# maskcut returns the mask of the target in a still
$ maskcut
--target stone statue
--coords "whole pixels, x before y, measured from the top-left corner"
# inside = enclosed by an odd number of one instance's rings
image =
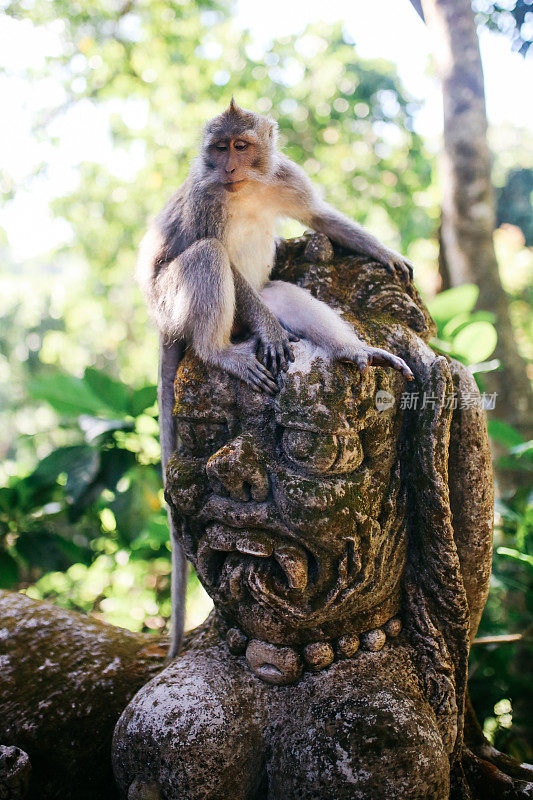
[[[435,353],[426,343],[434,326],[415,289],[359,258],[331,252],[330,242],[316,235],[285,243],[281,250],[277,276],[297,282],[343,312],[363,339],[403,356],[417,377],[411,385],[391,369],[371,368],[362,376],[351,363],[328,363],[322,352],[303,341],[294,346],[295,359],[276,398],[261,396],[227,375],[187,355],[180,364],[175,384],[179,442],[168,468],[167,498],[178,525],[181,543],[216,607],[207,622],[187,637],[183,654],[141,689],[123,713],[115,731],[114,760],[117,783],[128,798],[271,800],[463,798],[462,735],[469,640],[476,631],[487,594],[491,562],[493,498],[490,454],[480,397],[470,373],[460,364]]]

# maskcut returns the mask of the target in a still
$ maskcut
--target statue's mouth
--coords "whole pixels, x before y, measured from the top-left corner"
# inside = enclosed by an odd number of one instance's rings
[[[208,526],[198,545],[197,564],[201,577],[210,585],[222,592],[226,590],[236,599],[242,599],[247,588],[252,590],[263,584],[266,593],[292,596],[296,593],[302,593],[316,581],[319,572],[315,556],[301,544],[281,537],[264,530],[236,528],[223,524],[215,523]]]
[[[199,576],[209,594],[221,601],[233,599],[237,603],[256,603],[273,613],[290,620],[294,623],[318,619],[338,602],[358,577],[362,580],[360,550],[357,542],[350,537],[343,542],[341,551],[331,548],[331,543],[318,543],[316,537],[304,539],[284,524],[276,507],[269,502],[239,502],[213,494],[208,499],[201,511],[196,515],[193,527],[202,529],[199,537],[188,535]]]

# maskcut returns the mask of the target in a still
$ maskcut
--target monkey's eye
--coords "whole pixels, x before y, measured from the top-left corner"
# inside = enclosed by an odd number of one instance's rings
[[[224,142],[216,142],[214,145],[215,148],[219,151],[225,151],[228,149],[228,145]]]
[[[183,419],[177,419],[177,429],[179,440],[179,447],[180,451],[193,456],[200,457],[208,457],[222,446],[228,441],[230,434],[226,421],[195,421]]]
[[[321,433],[312,431],[296,429],[285,429],[282,436],[282,449],[288,460],[310,473],[347,472],[354,470],[360,465],[363,459],[363,453],[358,434],[345,434]]]
[[[236,150],[244,150],[248,148],[249,144],[248,142],[242,140],[238,140],[234,142],[234,146]]]

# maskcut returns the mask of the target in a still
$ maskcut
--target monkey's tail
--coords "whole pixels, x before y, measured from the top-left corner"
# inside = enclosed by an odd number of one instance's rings
[[[167,656],[168,660],[174,659],[179,655],[182,643],[184,629],[185,609],[185,602],[188,572],[187,567],[187,560],[181,544],[177,538],[177,533],[170,508],[167,513],[169,523],[171,546],[171,640]]]
[[[166,483],[166,469],[169,458],[176,446],[176,437],[175,424],[172,412],[174,403],[174,382],[178,366],[184,351],[184,342],[180,341],[169,344],[160,336],[158,394],[160,439],[163,482]],[[183,636],[185,609],[185,600],[187,580],[187,561],[182,547],[178,539],[176,526],[169,507],[167,513],[169,524],[171,547],[171,641],[168,654],[169,659],[175,658],[179,653]]]

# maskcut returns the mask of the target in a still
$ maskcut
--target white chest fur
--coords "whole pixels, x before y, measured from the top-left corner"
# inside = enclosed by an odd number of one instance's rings
[[[231,198],[228,209],[228,220],[225,235],[225,243],[232,265],[237,268],[250,284],[258,291],[262,288],[267,281],[272,267],[275,250],[275,240],[276,224],[279,213],[268,196],[257,193],[252,197],[239,197]]]

